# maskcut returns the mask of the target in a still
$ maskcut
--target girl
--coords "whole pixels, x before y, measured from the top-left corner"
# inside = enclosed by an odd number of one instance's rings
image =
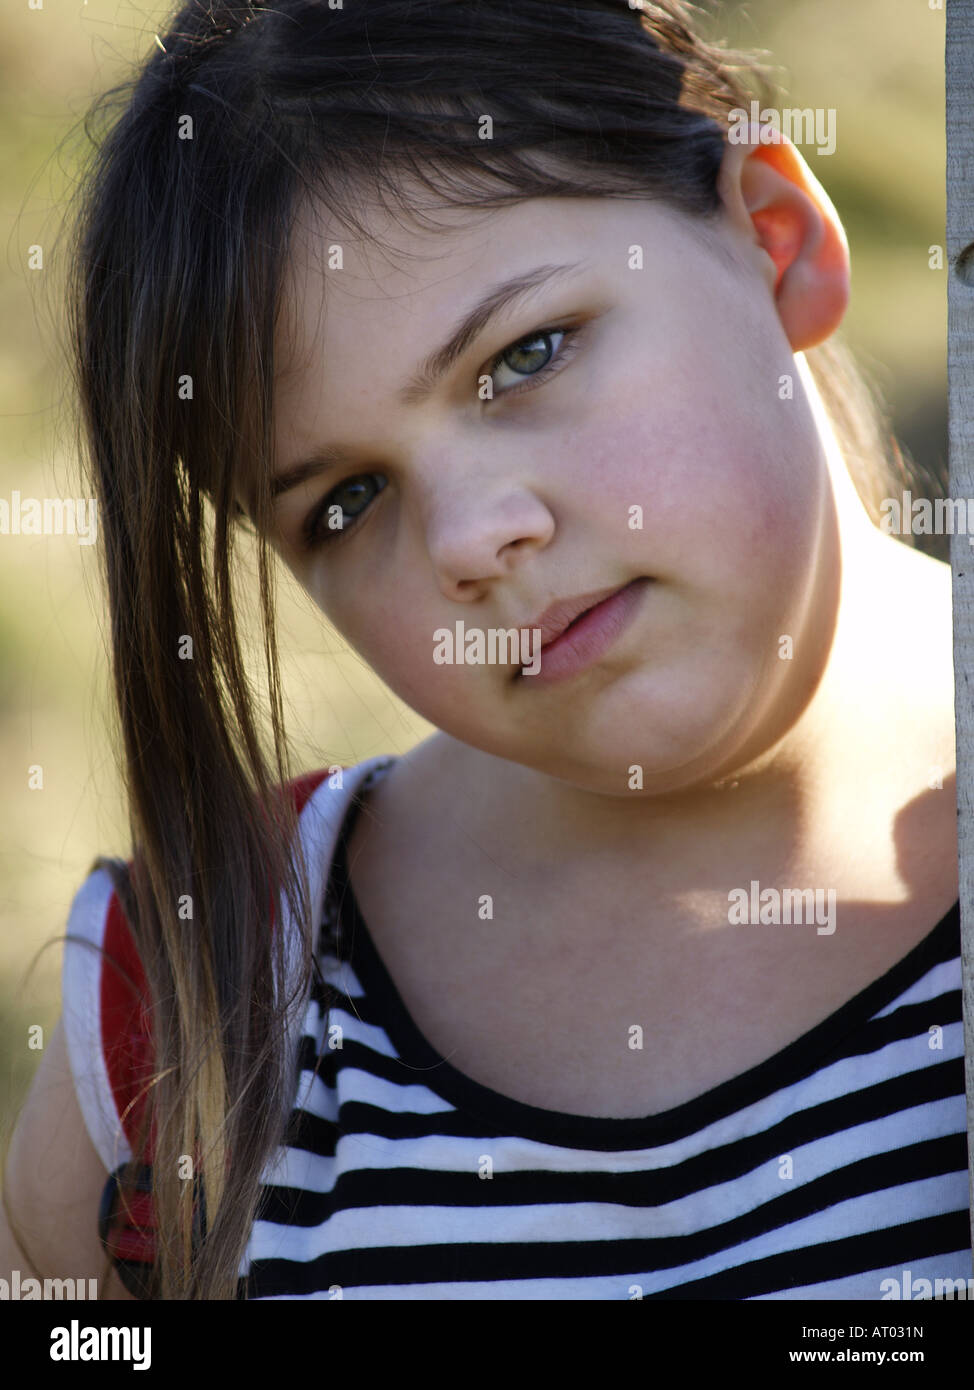
[[[747,60],[703,41],[685,4],[534,0],[276,0],[272,6],[193,1],[178,13],[120,105],[90,172],[78,225],[73,312],[80,396],[101,520],[132,825],[132,862],[98,860],[70,910],[62,1019],[19,1124],[6,1174],[11,1255],[53,1275],[110,1260],[109,1295],[163,1298],[881,1299],[911,1280],[970,1274],[957,896],[949,569],[882,533],[879,506],[900,479],[851,365],[830,343],[849,298],[849,248],[834,208],[792,143],[739,123],[753,93],[736,76]],[[269,548],[381,678],[439,730],[409,754],[291,777],[281,723]],[[236,524],[256,535],[274,738],[267,752],[237,638],[231,560]]]

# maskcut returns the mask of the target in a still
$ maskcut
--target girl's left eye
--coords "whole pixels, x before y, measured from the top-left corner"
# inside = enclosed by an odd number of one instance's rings
[[[521,379],[521,385],[501,390],[493,386],[493,395],[514,396],[526,389],[534,389],[535,384],[560,370],[573,354],[578,345],[576,340],[580,329],[576,327],[538,329],[504,349],[491,360],[487,374],[492,380],[499,369],[505,368]],[[560,351],[552,346],[553,338],[559,338]]]

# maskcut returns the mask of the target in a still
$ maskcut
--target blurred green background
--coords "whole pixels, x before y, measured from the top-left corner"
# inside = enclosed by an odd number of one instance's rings
[[[943,14],[922,0],[753,0],[707,7],[712,35],[768,54],[786,106],[835,108],[837,149],[830,157],[802,150],[845,222],[853,257],[853,295],[843,334],[887,399],[898,438],[918,466],[946,487],[946,272],[928,267],[928,247],[944,244]],[[52,1027],[59,1015],[60,944],[68,905],[95,854],[129,852],[112,727],[104,609],[95,546],[80,546],[75,537],[0,536],[0,1142],[19,1107],[40,1055],[27,1048],[28,1026]],[[135,58],[147,54],[172,7],[149,0],[46,0],[35,10],[24,0],[4,0],[0,12],[0,210],[4,231],[0,288],[0,497],[82,496],[73,444],[70,401],[58,346],[58,258],[46,255],[43,270],[29,269],[28,247],[52,248],[76,171],[64,141],[95,93],[112,85]],[[431,729],[376,680],[281,569],[279,629],[296,768],[406,751]],[[27,786],[30,766],[43,768],[43,790]]]

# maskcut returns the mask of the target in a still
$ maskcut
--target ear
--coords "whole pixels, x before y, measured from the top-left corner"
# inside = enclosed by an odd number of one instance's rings
[[[779,130],[751,123],[741,141],[727,144],[717,186],[728,217],[769,258],[768,277],[773,286],[777,311],[794,352],[820,344],[834,332],[844,316],[850,293],[850,265],[848,244],[836,209],[796,148]]]

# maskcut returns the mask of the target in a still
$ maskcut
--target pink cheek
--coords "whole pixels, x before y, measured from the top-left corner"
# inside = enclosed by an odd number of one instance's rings
[[[607,407],[601,414],[600,421],[581,431],[573,431],[561,455],[560,474],[564,477],[563,465],[567,462],[569,466],[567,476],[575,484],[597,489],[593,496],[624,499],[627,503],[643,501],[647,489],[653,485],[657,454],[647,430],[645,417],[621,415]]]
[[[795,534],[801,530],[807,509],[805,493],[782,474],[782,460],[765,452],[766,444],[733,438],[720,439],[705,422],[702,431],[685,422],[648,435],[644,420],[621,421],[592,439],[578,441],[590,489],[592,476],[598,479],[598,492],[592,495],[592,506],[610,521],[617,516],[620,534],[659,559],[660,567],[685,565],[688,549],[717,569],[726,565],[736,573],[742,566],[753,567],[757,556],[763,572],[779,563],[785,570],[796,561]],[[642,507],[642,530],[629,530],[629,507]]]
[[[387,632],[382,649],[383,659],[374,666],[392,687],[400,691],[417,706],[433,711],[446,709],[456,702],[458,691],[464,691],[464,698],[468,697],[471,667],[460,664],[439,664],[434,661],[434,651],[437,645],[432,634],[441,626],[451,627],[454,620],[446,621],[441,617],[434,621],[408,625],[408,630],[398,629],[394,633]]]
[[[571,453],[577,464],[573,472],[573,488],[586,497],[599,515],[614,518],[626,535],[638,537],[641,533],[630,529],[630,507],[642,508],[642,535],[660,540],[671,533],[681,537],[695,530],[702,520],[700,505],[689,499],[704,499],[703,512],[710,510],[706,500],[713,487],[727,485],[720,469],[701,462],[707,456],[687,438],[687,425],[662,419],[646,410],[634,410],[631,398],[620,412],[606,411],[611,423],[572,438]]]

